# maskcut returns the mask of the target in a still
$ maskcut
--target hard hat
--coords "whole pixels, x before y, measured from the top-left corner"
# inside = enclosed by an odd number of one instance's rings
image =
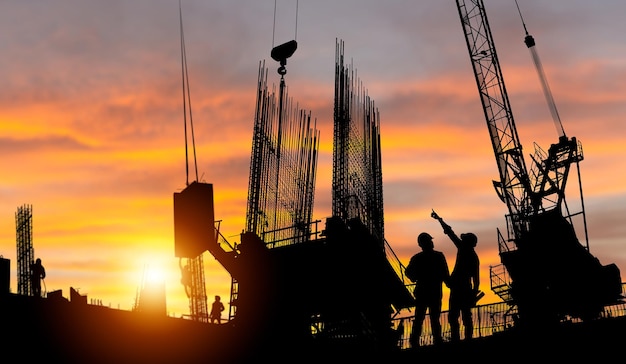
[[[471,233],[465,233],[461,234],[461,239],[466,242],[470,244],[473,248],[474,247],[477,245],[477,236],[474,234],[470,232]]]
[[[423,232],[418,235],[418,240],[417,238],[418,244],[421,248],[425,242],[427,242],[432,241],[433,237],[429,234],[425,232]]]

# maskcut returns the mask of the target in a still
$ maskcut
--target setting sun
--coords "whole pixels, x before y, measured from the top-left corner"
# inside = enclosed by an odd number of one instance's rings
[[[145,266],[144,279],[145,284],[158,284],[165,283],[166,274],[162,267],[155,265]]]

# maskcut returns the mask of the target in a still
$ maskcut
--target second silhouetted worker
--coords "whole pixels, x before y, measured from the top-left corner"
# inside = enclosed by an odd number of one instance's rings
[[[455,264],[448,285],[450,289],[449,306],[449,311],[448,316],[451,333],[451,341],[458,341],[460,338],[460,331],[459,316],[461,316],[464,327],[465,339],[471,339],[473,335],[473,321],[472,308],[476,305],[476,301],[479,293],[479,259],[477,254],[474,249],[477,244],[477,238],[475,234],[471,233],[462,233],[459,238],[448,224],[433,211],[431,216],[440,222],[444,232],[450,238],[457,248],[457,252]]]

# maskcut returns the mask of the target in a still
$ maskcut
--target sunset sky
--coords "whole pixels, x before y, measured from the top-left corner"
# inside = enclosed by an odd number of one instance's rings
[[[61,289],[67,298],[70,288],[112,307],[131,310],[145,270],[159,270],[165,276],[168,313],[177,316],[188,313],[188,301],[182,288],[173,239],[173,193],[182,190],[186,183],[178,0],[68,0],[34,1],[4,0],[0,4],[0,256],[11,260],[11,290],[17,292],[16,273],[15,214],[20,205],[33,205],[33,248],[47,269],[46,291]],[[470,231],[478,234],[482,289],[489,293],[489,266],[499,264],[496,229],[505,230],[506,206],[499,200],[491,183],[498,173],[455,2],[451,0],[314,0],[182,0],[182,7],[198,165],[201,181],[214,184],[215,216],[228,240],[235,243],[244,227],[258,66],[264,59],[269,70],[269,83],[279,85],[278,64],[270,58],[271,47],[296,38],[299,48],[288,61],[286,79],[290,96],[315,119],[321,134],[314,219],[330,217],[335,39],[345,41],[345,53],[380,112],[386,239],[405,265],[417,250],[416,235],[428,230],[452,267],[456,250],[429,213],[433,208],[459,233]],[[576,0],[517,0],[529,32],[534,37],[566,134],[580,139],[584,153],[581,172],[590,250],[603,264],[616,263],[626,277],[626,39],[626,2],[615,0],[596,2]],[[534,142],[546,149],[558,139],[528,48],[523,43],[525,32],[514,0],[484,0],[520,138],[529,164]],[[207,296],[220,294],[227,303],[230,292],[230,277],[209,253],[205,253]],[[482,302],[497,302],[491,293]]]

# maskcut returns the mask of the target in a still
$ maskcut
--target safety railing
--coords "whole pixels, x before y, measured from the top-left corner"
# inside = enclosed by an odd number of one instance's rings
[[[475,306],[472,311],[473,315],[473,337],[486,337],[515,327],[515,319],[517,312],[516,307],[503,302]],[[408,316],[392,319],[392,327],[399,331],[399,336],[398,347],[401,349],[410,349],[410,344],[409,340],[411,336],[414,316]],[[603,311],[598,319],[606,319],[626,316],[626,301],[622,301],[614,304],[605,306]],[[420,334],[419,341],[420,346],[426,346],[433,345],[433,338],[429,315],[427,314],[422,326],[422,333]],[[450,341],[451,333],[448,321],[448,311],[441,312],[440,321],[442,328],[442,335],[444,343]],[[576,318],[565,317],[563,321],[572,322],[579,322],[580,320]],[[465,339],[464,330],[460,329],[461,339]],[[622,291],[625,292],[626,284],[622,283]]]
[[[385,238],[384,242],[385,246],[385,251],[386,257],[390,265],[394,271],[411,293],[412,295],[413,289],[411,288],[414,284],[406,277],[405,273],[405,267],[393,250]]]

